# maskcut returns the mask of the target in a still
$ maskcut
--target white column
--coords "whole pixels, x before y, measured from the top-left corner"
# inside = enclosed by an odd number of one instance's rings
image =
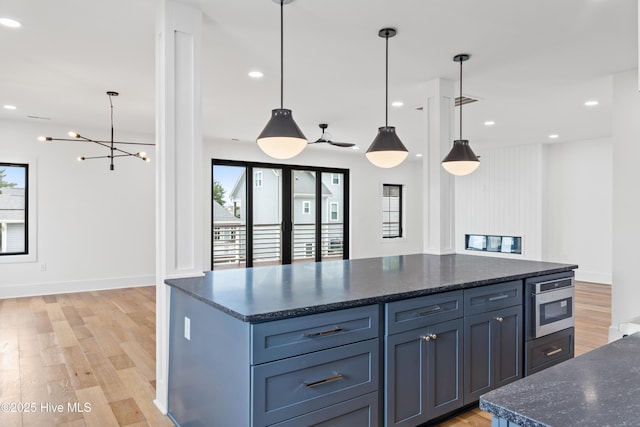
[[[203,177],[202,168],[202,129],[201,67],[202,12],[185,4],[169,0],[162,0],[159,7],[156,28],[156,237],[156,404],[163,413],[168,413],[168,354],[170,290],[163,282],[169,278],[203,275],[203,242],[204,230],[202,196]]]
[[[425,190],[423,197],[423,216],[426,221],[423,228],[423,252],[431,254],[444,254],[455,253],[455,184],[454,177],[445,171],[441,165],[441,161],[447,154],[451,148],[453,142],[454,102],[454,83],[448,80],[440,79],[435,79],[427,82],[426,99],[424,106],[425,121],[428,127],[427,155],[422,158],[423,166],[422,183]]]

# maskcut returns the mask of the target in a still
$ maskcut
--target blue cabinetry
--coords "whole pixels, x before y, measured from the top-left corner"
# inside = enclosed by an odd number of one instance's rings
[[[386,305],[387,320],[385,342],[385,420],[387,426],[414,426],[454,410],[462,406],[462,322],[462,290],[441,294],[390,303]]]
[[[464,405],[478,400],[481,394],[485,393],[522,377],[523,353],[523,336],[522,281],[515,281],[502,284],[465,290],[465,314],[476,313],[464,318]]]
[[[379,309],[377,305],[361,307],[256,324],[249,324],[210,307],[180,291],[172,290],[172,301],[170,344],[169,414],[179,426],[294,426],[311,425],[354,426],[378,426],[379,377],[380,373]]]

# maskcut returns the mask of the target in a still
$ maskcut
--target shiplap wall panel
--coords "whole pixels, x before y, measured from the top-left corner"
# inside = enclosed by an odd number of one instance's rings
[[[472,175],[456,178],[456,252],[541,260],[542,212],[542,145],[526,145],[522,146],[488,149],[481,152],[481,165]],[[472,252],[464,249],[464,234],[480,234],[514,236],[522,236],[522,255]]]

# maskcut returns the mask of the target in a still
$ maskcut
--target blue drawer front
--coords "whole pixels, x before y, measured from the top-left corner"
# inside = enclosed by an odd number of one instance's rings
[[[386,334],[390,335],[422,327],[436,324],[445,321],[463,317],[462,291],[454,291],[399,301],[386,304]]]
[[[377,305],[373,305],[282,320],[251,325],[252,359],[252,365],[273,361],[368,339],[377,338],[379,331],[379,309]]]
[[[252,387],[254,391],[252,405],[254,426],[268,425],[311,412],[377,390],[379,382],[379,340],[375,339],[264,364],[252,367]]]
[[[464,315],[466,316],[478,314],[502,308],[523,304],[523,285],[522,281],[519,280],[492,285],[484,286],[464,290]]]
[[[279,423],[273,425],[272,427],[299,427],[303,426],[316,427],[376,427],[379,425],[378,420],[378,393],[374,392],[316,411]]]

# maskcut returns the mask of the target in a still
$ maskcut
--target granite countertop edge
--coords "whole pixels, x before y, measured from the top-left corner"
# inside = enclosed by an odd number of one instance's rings
[[[547,424],[533,420],[525,415],[521,414],[516,411],[508,409],[496,404],[487,401],[481,396],[479,400],[479,409],[489,413],[497,417],[515,424],[521,427],[552,427]]]
[[[317,304],[280,310],[269,310],[261,313],[245,314],[238,312],[203,295],[193,291],[184,279],[166,279],[165,283],[169,286],[180,291],[233,317],[248,323],[258,323],[332,311],[357,307],[374,304],[384,303],[446,292],[483,286],[504,282],[524,279],[542,274],[551,274],[571,271],[579,267],[577,265],[563,264],[557,267],[520,274],[501,276],[497,274],[494,278],[468,282],[445,284],[435,287],[418,288],[413,290],[372,296],[363,298],[357,298],[325,304]],[[198,279],[194,277],[185,279]]]

